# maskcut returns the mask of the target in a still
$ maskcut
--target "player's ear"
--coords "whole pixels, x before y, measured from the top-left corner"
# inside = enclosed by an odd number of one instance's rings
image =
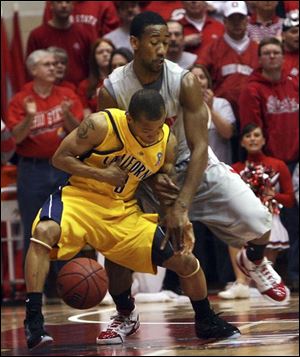
[[[125,115],[126,113],[126,118],[128,123],[132,122],[133,120],[128,111],[126,111]]]
[[[137,50],[139,45],[139,41],[137,37],[133,36],[130,36],[130,43],[133,50],[134,51],[136,51]]]

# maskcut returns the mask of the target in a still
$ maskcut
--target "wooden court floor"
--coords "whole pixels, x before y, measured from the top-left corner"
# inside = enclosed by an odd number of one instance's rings
[[[213,295],[210,296],[215,312],[222,312],[225,319],[239,327],[242,333],[238,339],[217,341],[201,340],[196,337],[194,333],[192,309],[186,301],[178,301],[163,303],[137,303],[140,314],[141,325],[137,333],[129,337],[123,345],[107,346],[97,346],[95,340],[101,328],[104,328],[114,310],[112,305],[105,306],[101,305],[96,308],[85,310],[77,310],[69,308],[63,303],[44,306],[44,312],[47,331],[52,335],[55,341],[50,348],[34,353],[43,356],[299,356],[299,294],[291,296],[290,302],[283,306],[275,306],[260,297],[253,297],[243,300],[224,301]],[[1,313],[1,356],[23,356],[34,355],[27,350],[22,326],[24,317],[24,310],[22,306],[2,306]]]

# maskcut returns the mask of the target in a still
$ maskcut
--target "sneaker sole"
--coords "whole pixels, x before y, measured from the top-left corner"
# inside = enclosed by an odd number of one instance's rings
[[[52,344],[54,340],[53,339],[51,336],[44,336],[38,344],[31,348],[28,349],[31,351],[35,351],[35,350],[44,348]]]

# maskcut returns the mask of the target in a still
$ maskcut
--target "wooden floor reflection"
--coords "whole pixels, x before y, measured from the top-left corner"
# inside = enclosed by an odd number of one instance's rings
[[[211,341],[198,339],[194,334],[193,317],[193,312],[189,304],[185,302],[151,303],[139,303],[138,308],[140,312],[141,326],[136,334],[128,338],[123,345],[109,346],[97,346],[95,340],[100,330],[109,320],[110,315],[114,311],[113,306],[102,306],[84,311],[72,309],[62,303],[54,305],[45,305],[44,310],[47,330],[55,340],[50,349],[40,351],[35,355],[49,356],[212,356],[299,356],[299,324],[298,315],[299,299],[298,295],[293,295],[289,303],[283,306],[274,306],[260,297],[242,300],[225,301],[211,295],[212,304],[216,312],[222,312],[225,319],[239,327],[242,333],[240,338],[233,340]],[[1,321],[1,356],[26,356],[31,355],[26,346],[23,329],[24,310],[22,306],[12,307],[2,306]]]

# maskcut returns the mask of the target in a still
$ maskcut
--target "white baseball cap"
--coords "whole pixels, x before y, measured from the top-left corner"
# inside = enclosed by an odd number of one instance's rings
[[[223,12],[225,17],[229,17],[231,15],[235,13],[238,13],[247,16],[248,14],[248,10],[245,1],[226,1],[223,8]]]

